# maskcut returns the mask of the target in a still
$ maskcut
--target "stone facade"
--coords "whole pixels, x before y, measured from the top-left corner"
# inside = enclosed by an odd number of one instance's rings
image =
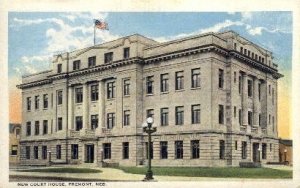
[[[19,141],[20,141],[21,128],[21,124],[10,123],[9,126],[9,163],[12,164],[17,164],[19,163],[20,149]]]
[[[21,148],[21,163],[26,164],[44,164],[49,162],[58,163],[91,163],[99,165],[104,162],[130,166],[146,164],[146,148],[147,136],[141,128],[147,116],[152,116],[157,129],[153,136],[153,166],[238,166],[240,161],[279,162],[278,152],[279,148],[277,126],[277,81],[282,75],[278,73],[277,66],[273,61],[272,53],[231,31],[220,33],[209,33],[161,43],[137,34],[87,48],[53,56],[53,69],[33,75],[23,76],[23,83],[17,87],[22,89],[23,110]]]

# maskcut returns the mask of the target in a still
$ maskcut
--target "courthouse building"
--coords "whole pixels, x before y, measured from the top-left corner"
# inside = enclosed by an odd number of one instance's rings
[[[152,116],[157,129],[150,144],[152,164],[156,166],[238,166],[240,162],[279,162],[279,147],[277,121],[277,80],[282,76],[273,60],[272,53],[232,31],[219,33],[207,33],[161,43],[138,34],[123,37],[116,40],[73,51],[55,55],[52,62],[53,69],[22,77],[22,84],[18,85],[22,92],[22,134],[20,143],[21,154],[20,159],[22,164],[46,164],[51,154],[51,163],[62,163],[75,164],[92,163],[99,166],[103,162],[130,166],[145,165],[147,160],[147,135],[143,132],[142,125],[148,116]]]

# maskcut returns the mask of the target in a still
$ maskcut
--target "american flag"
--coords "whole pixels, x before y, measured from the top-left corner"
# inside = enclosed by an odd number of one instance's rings
[[[108,30],[108,24],[106,22],[102,21],[96,19],[94,23],[95,23],[95,27],[102,30]]]

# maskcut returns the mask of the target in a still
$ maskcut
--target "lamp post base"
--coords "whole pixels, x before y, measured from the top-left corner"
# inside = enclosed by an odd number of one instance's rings
[[[142,180],[145,181],[153,181],[154,180],[153,176],[153,172],[150,170],[148,170],[144,179]]]

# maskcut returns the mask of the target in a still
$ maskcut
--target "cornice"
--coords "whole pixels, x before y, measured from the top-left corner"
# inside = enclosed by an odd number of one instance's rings
[[[270,73],[276,80],[284,76],[277,71],[277,70],[252,59],[243,55],[236,51],[230,50],[225,49],[219,46],[214,44],[209,45],[201,46],[195,48],[191,48],[179,51],[172,52],[167,54],[163,54],[146,58],[138,57],[134,57],[132,58],[115,61],[108,63],[87,68],[74,71],[67,73],[61,73],[53,75],[49,75],[47,79],[32,82],[24,84],[21,84],[17,86],[20,89],[42,85],[52,83],[53,80],[57,80],[62,79],[75,77],[103,71],[113,69],[117,67],[123,66],[131,64],[138,64],[136,63],[147,64],[154,63],[168,60],[187,56],[201,53],[214,52],[223,56],[227,58],[232,57],[241,60],[241,62],[261,70]]]

